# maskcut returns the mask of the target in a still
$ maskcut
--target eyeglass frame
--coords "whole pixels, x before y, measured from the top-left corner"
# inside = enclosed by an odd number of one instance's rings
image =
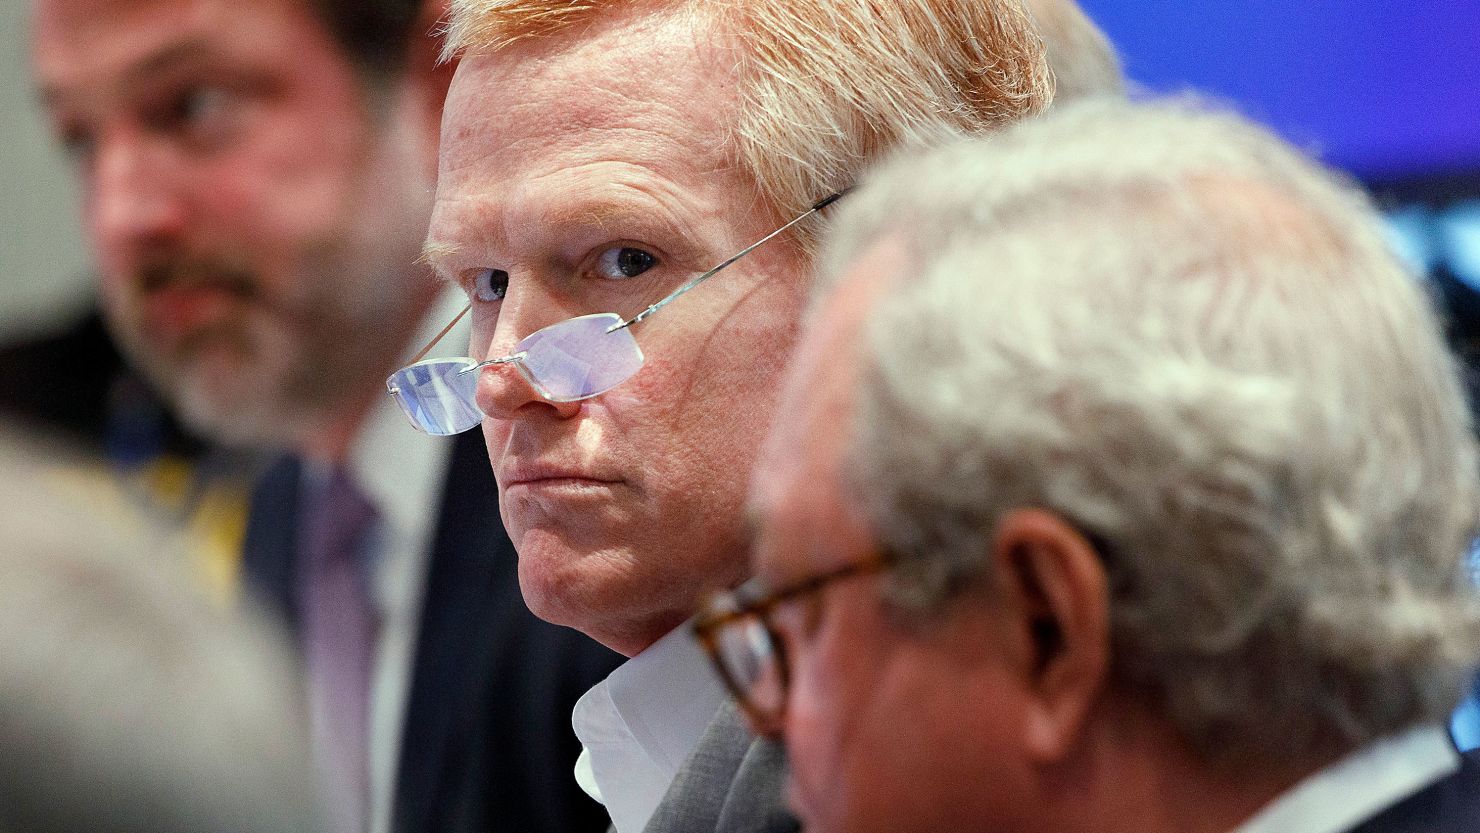
[[[852,188],[844,188],[820,200],[785,224],[708,270],[691,279],[660,300],[650,305],[629,320],[618,317],[619,321],[606,330],[608,334],[640,323],[673,301],[815,213],[827,207],[849,192]],[[392,381],[397,375],[421,362],[432,349],[468,314],[474,304],[470,301],[462,310],[404,365],[388,377],[386,383],[390,395],[395,396],[399,391]],[[520,361],[525,354],[521,351],[509,355],[479,362],[469,357],[455,357],[439,358],[434,361],[444,361],[457,358],[466,358],[474,363],[458,373],[478,372],[486,367]],[[529,334],[526,338],[544,330],[561,325],[585,316],[576,316],[544,326]],[[600,395],[611,388],[600,392],[568,401],[578,401]],[[536,394],[540,392],[536,384]],[[613,313],[596,313],[602,315]]]
[[[733,590],[716,593],[710,596],[689,626],[731,697],[754,726],[764,731],[774,731],[783,719],[790,686],[790,675],[785,645],[771,619],[772,612],[782,604],[819,592],[837,581],[880,572],[894,565],[895,559],[887,553],[876,551],[863,559],[788,584],[782,588],[756,595],[758,583],[755,579]],[[760,624],[775,653],[780,699],[774,712],[761,708],[751,698],[748,691],[731,673],[722,655],[719,634],[726,626],[745,619],[753,619]]]

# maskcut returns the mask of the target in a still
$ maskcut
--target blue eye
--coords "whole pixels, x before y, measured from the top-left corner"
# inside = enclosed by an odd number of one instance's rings
[[[169,103],[169,112],[178,122],[185,123],[193,122],[198,123],[223,116],[230,107],[234,106],[233,97],[223,89],[206,86],[188,88]]]
[[[195,85],[191,84],[180,88],[161,98],[144,111],[143,117],[154,129],[206,148],[222,146],[239,133],[242,113],[246,103],[243,95],[233,89],[207,84]]]
[[[637,277],[658,264],[657,258],[644,250],[633,247],[621,246],[604,250],[597,259],[596,270],[603,277],[615,280],[620,280]]]
[[[508,287],[509,275],[505,270],[486,268],[476,271],[473,282],[473,296],[476,301],[489,302],[504,299]]]

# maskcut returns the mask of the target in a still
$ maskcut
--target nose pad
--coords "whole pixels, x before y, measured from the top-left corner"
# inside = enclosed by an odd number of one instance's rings
[[[492,419],[509,420],[535,412],[545,413],[563,419],[573,417],[581,409],[581,402],[556,402],[544,399],[530,380],[522,363],[516,359],[512,361],[489,365],[478,370],[479,376],[475,392],[476,404],[485,416]]]
[[[544,398],[529,376],[529,368],[517,356],[527,349],[532,334],[549,325],[553,306],[538,279],[528,278],[523,280],[511,280],[496,318],[480,327],[476,323],[472,337],[475,358],[480,347],[484,351],[480,359],[492,361],[508,356],[508,361],[499,361],[480,368],[475,393],[476,404],[486,417],[496,420],[508,420],[541,413],[567,419],[580,411],[580,402],[553,402]]]

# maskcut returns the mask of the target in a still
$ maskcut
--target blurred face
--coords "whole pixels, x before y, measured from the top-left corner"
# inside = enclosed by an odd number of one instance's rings
[[[297,441],[342,409],[351,396],[368,397],[408,334],[430,290],[408,278],[430,202],[435,122],[415,123],[402,112],[408,100],[395,85],[387,87],[384,112],[374,118],[347,61],[303,3],[292,0],[36,0],[33,56],[38,83],[58,138],[74,160],[84,197],[85,223],[101,274],[101,294],[112,329],[130,355],[198,427],[222,439],[249,442]]]
[[[943,615],[938,619],[912,623],[882,601],[883,574],[874,573],[840,580],[809,596],[780,604],[772,620],[784,644],[790,682],[782,728],[790,762],[789,801],[809,832],[842,833],[1012,829],[1025,773],[1014,753],[1014,723],[1021,711],[994,645],[1001,643],[998,621],[986,615]],[[868,525],[842,486],[841,466],[857,377],[858,330],[871,302],[903,289],[883,279],[905,266],[902,249],[888,240],[862,256],[804,337],[779,410],[787,419],[778,420],[756,472],[752,501],[758,521],[755,555],[756,573],[769,587],[782,587],[867,559],[876,547]]]
[[[440,274],[464,287],[473,302],[472,357],[508,355],[518,340],[544,326],[574,316],[609,311],[628,317],[780,225],[758,205],[752,186],[722,155],[734,109],[732,59],[684,20],[628,13],[600,17],[576,39],[533,39],[489,56],[468,56],[460,66],[449,95],[428,254]],[[601,396],[574,403],[547,403],[509,366],[484,369],[478,393],[505,523],[519,551],[521,584],[531,609],[550,621],[572,625],[625,654],[639,651],[690,615],[701,589],[736,583],[747,569],[739,519],[745,482],[773,403],[780,368],[789,352],[803,299],[803,265],[786,240],[777,239],[633,329],[647,362],[633,378]]]

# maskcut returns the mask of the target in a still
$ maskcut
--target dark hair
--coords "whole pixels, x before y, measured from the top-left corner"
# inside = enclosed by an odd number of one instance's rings
[[[383,80],[396,74],[404,68],[410,41],[421,33],[414,30],[425,0],[311,0],[310,9],[320,19],[363,78],[372,81]]]

